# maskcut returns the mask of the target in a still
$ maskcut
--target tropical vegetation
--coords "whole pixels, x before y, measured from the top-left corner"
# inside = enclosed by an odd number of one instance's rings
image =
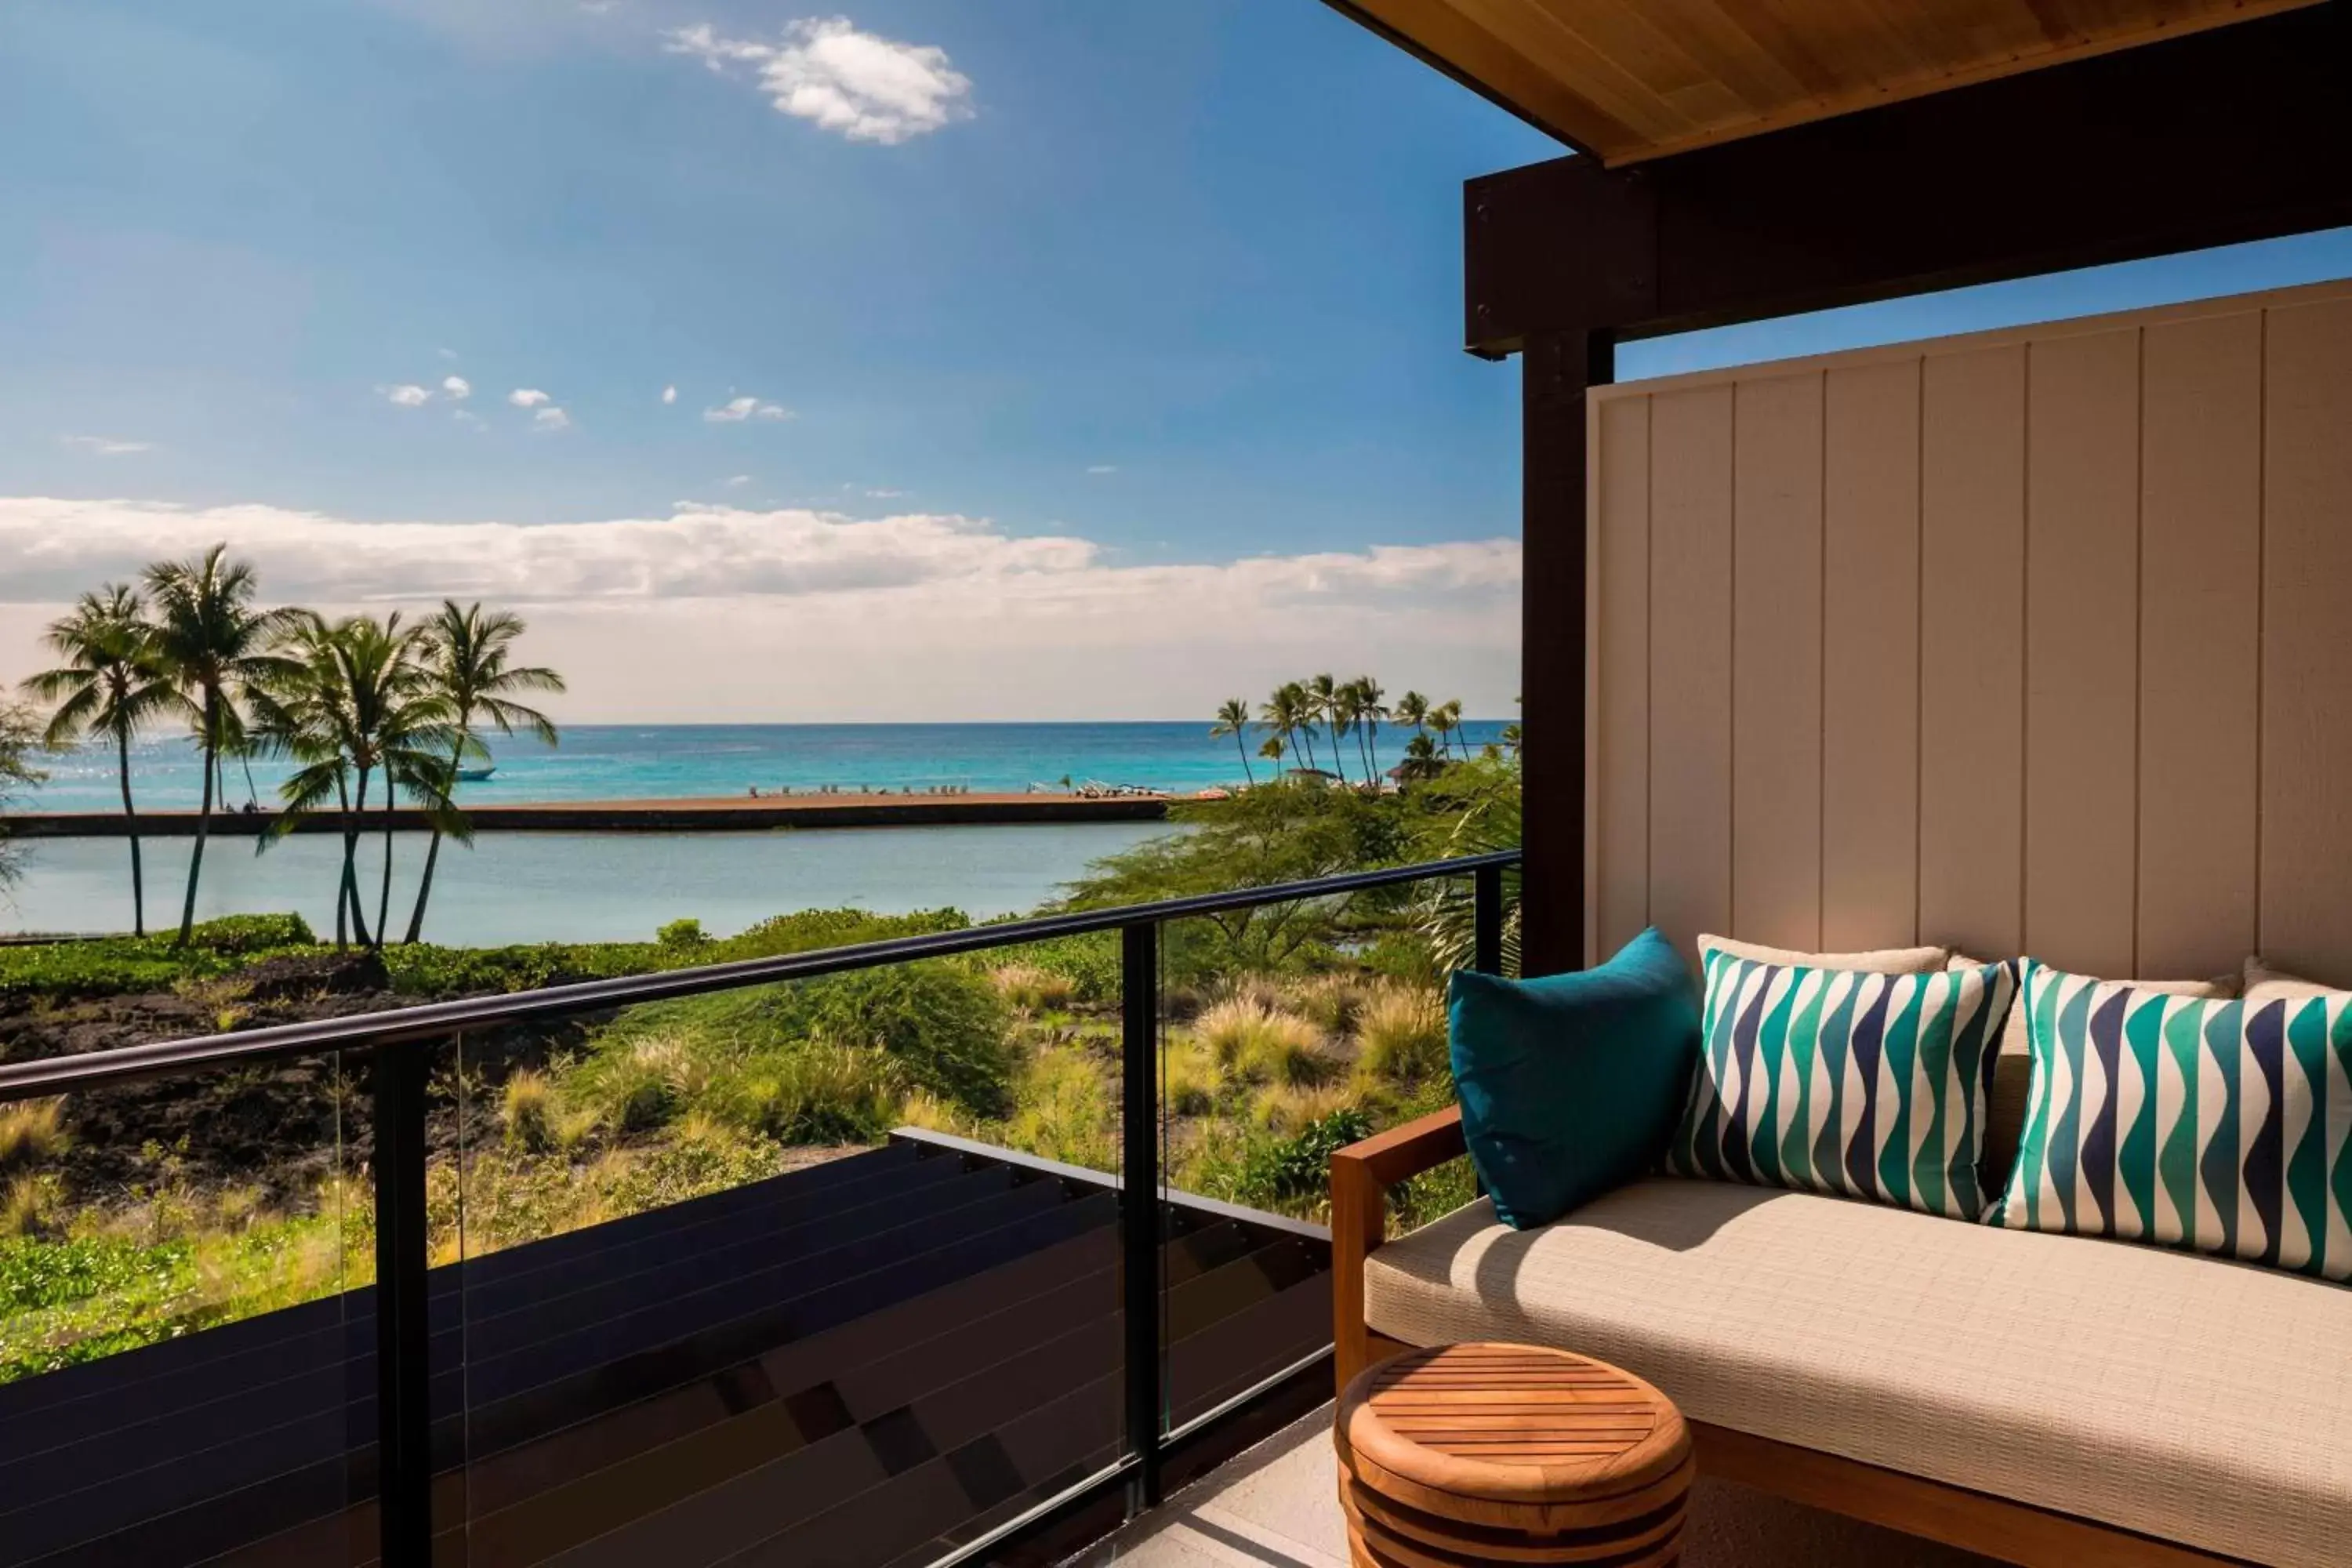
[[[29,710],[0,700],[0,890],[11,885],[20,873],[17,847],[7,833],[6,812],[16,796],[24,789],[40,782],[45,775],[33,761],[40,732]]]
[[[45,633],[58,666],[27,678],[21,689],[48,712],[39,738],[51,750],[101,743],[113,752],[130,848],[132,937],[146,935],[145,879],[133,783],[133,745],[142,735],[172,725],[184,728],[202,763],[200,796],[174,946],[190,947],[214,812],[226,806],[228,761],[246,765],[251,810],[250,758],[260,754],[290,763],[262,850],[320,814],[331,814],[343,837],[335,902],[335,942],[383,949],[391,936],[394,813],[403,804],[429,816],[432,832],[404,941],[420,942],[443,839],[472,840],[456,795],[469,765],[488,760],[484,734],[525,732],[551,746],[559,740],[554,722],[521,699],[564,689],[557,672],[517,660],[526,623],[509,612],[447,602],[421,624],[404,626],[399,613],[329,620],[311,609],[261,605],[257,573],[222,544],[191,560],[151,564],[135,585],[110,583],[84,596]],[[373,804],[385,845],[373,916],[358,880],[357,850]]]
[[[879,1140],[898,1125],[924,1126],[1097,1169],[1118,1168],[1122,1039],[1119,944],[1111,932],[693,998],[467,1039],[435,1058],[430,1231],[439,1258],[505,1247],[759,1179]],[[364,1171],[342,1133],[363,1089],[333,1062],[100,1091],[0,1111],[0,1380],[60,1366],[368,1281],[373,1255]],[[1319,1213],[1330,1150],[1450,1099],[1442,982],[1467,931],[1437,895],[1404,888],[1166,925],[1160,977],[1168,1179],[1181,1189],[1297,1215]],[[369,931],[380,947],[342,956],[290,916],[202,922],[184,946],[165,935],[0,950],[0,1058],[75,1047],[114,1018],[194,1017],[223,1031],[282,1021],[324,1006],[383,1005],[803,951],[964,926],[960,912],[806,911],[723,937],[676,920],[642,942],[453,950],[424,942],[382,947],[381,890]],[[1394,789],[1339,789],[1297,778],[1174,808],[1173,832],[1096,864],[1056,907],[1086,908],[1409,861],[1507,840],[1517,819],[1517,759],[1502,753],[1453,760],[1439,778]],[[1401,1194],[1398,1224],[1465,1202],[1471,1179],[1459,1164],[1412,1184]]]
[[[1463,731],[1463,708],[1459,699],[1434,703],[1418,691],[1406,690],[1391,704],[1381,685],[1370,675],[1341,682],[1327,672],[1280,683],[1256,710],[1255,727],[1263,739],[1255,754],[1276,764],[1276,777],[1282,777],[1284,759],[1297,760],[1307,775],[1328,775],[1341,784],[1376,790],[1387,780],[1402,785],[1436,777],[1448,763],[1472,755]],[[1210,736],[1234,738],[1251,784],[1256,784],[1246,740],[1253,724],[1248,699],[1232,698],[1220,704]],[[1383,725],[1412,729],[1398,764],[1382,773],[1379,740]],[[1506,726],[1497,750],[1517,754],[1521,729],[1515,723]]]

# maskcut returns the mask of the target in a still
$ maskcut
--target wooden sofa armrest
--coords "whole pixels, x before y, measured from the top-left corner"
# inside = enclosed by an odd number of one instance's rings
[[[1458,1105],[1425,1116],[1335,1152],[1329,1159],[1336,1386],[1341,1389],[1375,1357],[1364,1317],[1364,1262],[1385,1239],[1385,1200],[1389,1188],[1466,1152]]]

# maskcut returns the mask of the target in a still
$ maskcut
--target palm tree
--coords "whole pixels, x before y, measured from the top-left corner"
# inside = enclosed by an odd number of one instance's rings
[[[1402,762],[1399,764],[1398,774],[1401,782],[1410,783],[1436,777],[1444,771],[1445,763],[1430,734],[1424,731],[1414,735],[1406,744]]]
[[[1311,718],[1321,720],[1328,727],[1333,769],[1344,784],[1346,779],[1339,742],[1349,723],[1343,694],[1333,676],[1324,672],[1312,678],[1306,687]]]
[[[1360,742],[1367,784],[1377,784],[1379,780],[1377,745],[1380,724],[1391,715],[1382,701],[1384,691],[1376,679],[1366,674],[1349,683],[1347,689]]]
[[[1392,718],[1396,723],[1412,725],[1417,735],[1426,733],[1431,705],[1425,696],[1416,691],[1409,690],[1400,697],[1392,709]]]
[[[227,559],[227,545],[216,544],[197,560],[152,564],[143,574],[153,614],[148,646],[158,666],[178,692],[181,710],[189,717],[204,765],[204,784],[177,943],[184,947],[193,928],[200,877],[224,749],[243,735],[243,726],[236,714],[237,701],[278,673],[282,661],[270,648],[292,622],[294,612],[256,609],[257,583],[251,566]]]
[[[1276,764],[1276,776],[1279,777],[1280,764],[1286,750],[1284,739],[1279,735],[1269,735],[1259,748],[1258,754],[1261,758],[1268,760]]]
[[[15,884],[22,870],[16,841],[9,837],[6,816],[18,789],[38,784],[47,776],[30,761],[37,741],[37,721],[30,709],[0,700],[0,890]]]
[[[346,917],[358,942],[381,950],[387,937],[397,796],[404,791],[425,805],[440,830],[467,837],[448,794],[457,728],[419,658],[419,633],[402,629],[397,612],[381,622],[360,616],[331,625],[308,612],[286,637],[287,665],[256,690],[257,730],[300,765],[279,788],[284,807],[260,847],[270,846],[333,797],[342,815],[344,848],[338,889],[338,945],[341,945]],[[373,782],[383,781],[383,869],[377,910],[372,932],[358,886],[356,850]]]
[[[1454,736],[1461,729],[1462,704],[1457,698],[1431,710],[1427,719],[1428,728],[1438,735],[1443,749],[1450,755],[1453,752]]]
[[[95,593],[83,595],[69,615],[47,626],[44,642],[65,661],[58,668],[34,674],[21,684],[27,695],[55,706],[43,738],[48,749],[60,750],[86,739],[105,737],[116,744],[120,787],[130,843],[136,936],[145,935],[142,849],[131,779],[130,748],[140,731],[178,705],[179,698],[152,657],[138,594],[128,585],[107,584]]]
[[[1236,698],[1225,700],[1217,710],[1216,721],[1209,732],[1212,739],[1231,735],[1235,739],[1237,751],[1243,762],[1249,784],[1254,787],[1255,779],[1246,745],[1246,734],[1251,722],[1247,699]]]
[[[522,692],[562,693],[563,679],[551,668],[518,666],[510,662],[514,646],[527,629],[523,619],[509,611],[485,611],[478,602],[463,610],[453,601],[446,601],[421,630],[421,654],[432,686],[446,707],[457,733],[449,758],[449,793],[454,794],[457,774],[467,754],[486,758],[488,751],[475,732],[477,723],[486,722],[505,736],[523,728],[551,748],[560,743],[556,726],[544,713],[514,700]],[[414,909],[404,940],[409,945],[419,942],[444,831],[436,824]]]
[[[359,902],[356,891],[357,819],[352,792],[352,754],[358,749],[357,730],[342,649],[338,646],[336,628],[313,612],[289,631],[281,641],[288,667],[252,696],[256,742],[300,764],[279,788],[283,809],[256,849],[265,851],[323,803],[331,790],[342,828],[342,853],[335,898],[337,949],[347,949]],[[360,917],[360,941],[367,942],[363,913]]]
[[[1315,766],[1312,735],[1313,714],[1306,688],[1300,682],[1291,681],[1277,687],[1262,710],[1261,717],[1265,725],[1284,739],[1286,753],[1297,751],[1303,735],[1307,767]]]

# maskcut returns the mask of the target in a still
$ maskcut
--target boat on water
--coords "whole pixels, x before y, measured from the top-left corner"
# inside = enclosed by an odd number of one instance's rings
[[[496,765],[458,769],[455,776],[458,783],[479,783],[488,781],[497,772]]]

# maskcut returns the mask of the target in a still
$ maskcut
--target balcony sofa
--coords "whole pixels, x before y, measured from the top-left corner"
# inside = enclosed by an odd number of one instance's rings
[[[1465,1152],[1458,1107],[1343,1149],[1331,1163],[1339,1379],[1405,1347],[1485,1338],[1555,1344],[1623,1364],[1668,1392],[1693,1423],[1704,1471],[1810,1504],[2020,1563],[2073,1567],[2255,1562],[2312,1568],[2352,1563],[2352,1289],[2162,1247],[1986,1226],[1844,1198],[1664,1175],[1634,1181],[1538,1229],[1510,1229],[1484,1198],[1398,1239],[1383,1239],[1386,1190]],[[2014,1153],[2023,1098],[1995,1086],[1987,1157]]]

